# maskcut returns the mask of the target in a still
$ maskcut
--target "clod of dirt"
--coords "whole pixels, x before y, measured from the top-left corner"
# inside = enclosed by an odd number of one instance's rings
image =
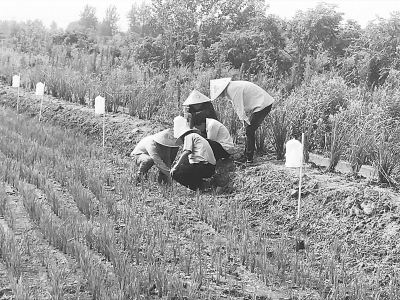
[[[296,240],[296,252],[298,252],[300,250],[304,250],[305,248],[305,244],[304,240]]]
[[[361,207],[364,213],[365,214],[369,216],[373,214],[375,209],[375,204],[373,203],[368,203],[365,202],[361,203],[360,207]]]
[[[11,195],[15,194],[14,190],[12,188],[8,186],[5,187],[5,192],[10,195]]]

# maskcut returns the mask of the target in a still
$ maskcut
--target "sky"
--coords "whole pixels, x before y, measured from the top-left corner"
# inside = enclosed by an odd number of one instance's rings
[[[119,26],[122,31],[127,31],[128,25],[126,14],[134,3],[140,4],[144,0],[0,0],[0,20],[7,20],[24,21],[37,19],[42,20],[45,25],[49,26],[53,20],[58,26],[65,29],[70,22],[78,20],[80,13],[86,4],[96,7],[97,11],[97,16],[100,22],[104,18],[105,12],[109,5],[115,5],[120,16]],[[400,11],[400,0],[325,0],[324,2],[338,5],[337,11],[345,13],[344,19],[354,19],[363,27],[367,26],[368,21],[372,21],[378,16],[386,19],[390,17],[390,12],[396,11]],[[299,10],[305,11],[315,7],[322,0],[265,0],[269,7],[267,13],[275,14],[284,19],[291,19],[295,14]]]

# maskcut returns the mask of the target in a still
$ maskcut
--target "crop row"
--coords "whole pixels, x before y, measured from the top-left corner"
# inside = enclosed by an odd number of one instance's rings
[[[254,273],[267,285],[289,282],[291,286],[298,285],[318,290],[323,295],[328,289],[331,299],[337,299],[346,294],[355,299],[363,292],[365,296],[369,291],[363,279],[346,275],[346,264],[337,262],[335,253],[316,264],[312,251],[301,254],[291,250],[291,239],[283,238],[279,240],[268,238],[268,227],[255,231],[251,228],[249,215],[237,200],[222,201],[217,198],[198,194],[192,200],[186,198],[179,188],[173,191],[161,190],[167,202],[154,197],[154,188],[149,185],[136,187],[129,182],[129,170],[122,172],[119,180],[113,177],[107,161],[98,161],[94,158],[93,168],[88,167],[87,154],[75,150],[73,145],[65,146],[77,155],[66,158],[63,143],[46,144],[50,140],[42,138],[28,139],[32,126],[27,124],[20,126],[17,133],[0,126],[5,142],[0,144],[0,150],[8,157],[2,161],[3,172],[2,178],[14,186],[19,187],[31,216],[57,248],[79,257],[90,248],[104,255],[111,263],[122,293],[132,295],[157,293],[163,295],[194,295],[205,285],[207,273],[213,273],[217,282],[233,272],[232,267],[237,263]],[[203,242],[202,234],[191,233],[187,238],[182,237],[188,225],[194,224],[190,214],[194,215],[194,219],[207,224],[215,230],[215,239],[219,242],[212,245]],[[78,208],[89,219],[82,223],[82,217],[70,217],[78,213],[65,206],[65,199],[61,197],[49,180],[52,176],[72,195]],[[44,192],[45,203],[38,200],[33,192],[20,187],[20,180],[31,183]],[[101,295],[101,284],[93,282],[89,285],[94,294]],[[109,193],[103,188],[107,181],[115,184],[115,192]],[[388,287],[393,296],[397,292],[394,278]],[[190,276],[190,290],[184,287],[183,276]],[[87,279],[97,278],[101,282],[99,275],[94,276],[87,265],[81,267],[88,268]],[[181,238],[193,249],[182,252]],[[95,201],[97,209],[82,209],[91,205],[88,201]],[[155,205],[152,209],[145,204],[149,201],[154,201]],[[84,205],[78,205],[78,201],[83,201]],[[58,163],[49,166],[53,160]],[[137,282],[133,288],[131,282]],[[209,256],[204,254],[209,250]],[[122,195],[122,199],[115,200]]]

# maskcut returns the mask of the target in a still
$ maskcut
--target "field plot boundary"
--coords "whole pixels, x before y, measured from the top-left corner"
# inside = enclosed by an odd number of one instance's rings
[[[125,272],[126,258],[123,253],[137,253],[131,257],[138,263],[162,260],[166,252],[175,258],[152,265],[143,271],[156,276],[149,281],[155,283],[145,292],[149,295],[161,295],[173,285],[179,293],[188,291],[189,295],[213,293],[235,298],[256,296],[277,299],[318,299],[317,293],[325,297],[341,297],[350,293],[351,299],[360,299],[370,292],[376,296],[383,287],[386,293],[398,294],[395,249],[393,242],[398,233],[393,226],[398,210],[400,197],[396,191],[372,185],[366,180],[349,180],[344,176],[326,173],[307,167],[304,176],[302,196],[302,215],[299,221],[295,220],[296,187],[298,180],[294,171],[285,169],[282,163],[262,157],[260,164],[245,168],[239,167],[232,169],[232,182],[225,194],[189,194],[179,186],[174,192],[147,181],[138,186],[132,185],[129,159],[121,156],[130,152],[135,142],[145,134],[161,129],[161,124],[141,121],[117,113],[106,117],[110,125],[107,157],[99,159],[101,153],[92,145],[80,146],[60,152],[30,143],[37,153],[37,160],[46,150],[56,155],[49,160],[57,161],[57,155],[75,154],[80,159],[60,160],[52,175],[45,175],[46,181],[57,180],[56,189],[63,193],[64,186],[70,189],[68,177],[76,176],[77,189],[83,190],[102,207],[101,213],[107,225],[89,228],[87,244],[111,261],[116,272]],[[95,116],[91,109],[49,98],[45,106],[43,127],[49,123],[76,130],[99,141],[101,137],[101,119]],[[135,233],[133,228],[144,225],[149,233],[141,233],[145,250],[133,247],[121,250],[107,249],[115,241]],[[38,103],[30,93],[21,102],[22,110],[28,115],[37,115]],[[40,185],[43,170],[37,170],[28,164],[17,169]],[[8,92],[0,96],[0,100],[5,106],[14,107],[14,91],[9,87],[4,87]],[[63,211],[50,201],[45,209],[57,215]],[[100,211],[96,208],[83,215],[90,220],[96,220]],[[189,266],[190,273],[176,269],[176,265]],[[16,152],[16,157],[30,161],[29,155]],[[388,263],[379,266],[380,258],[385,255]],[[238,281],[249,281],[247,287],[234,284]],[[107,247],[98,243],[98,237],[105,238]],[[180,273],[168,282],[170,272]],[[202,266],[207,269],[206,273],[199,272],[197,266]],[[302,249],[298,248],[299,237],[304,244]],[[34,123],[22,115],[19,119]],[[110,253],[114,253],[118,259],[110,259]],[[4,116],[15,113],[4,110]],[[32,139],[41,138],[32,133]],[[40,141],[45,144],[52,138],[49,134],[48,141]],[[72,248],[76,241],[69,241]],[[231,263],[230,254],[236,259]],[[173,269],[166,267],[173,262]],[[179,243],[177,233],[182,236]],[[11,157],[14,150],[9,148]],[[262,288],[251,290],[258,285]]]

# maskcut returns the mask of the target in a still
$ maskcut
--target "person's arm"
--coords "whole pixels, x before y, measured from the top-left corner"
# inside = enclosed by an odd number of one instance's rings
[[[208,127],[206,127],[207,134],[207,138],[210,140],[216,141],[218,133],[218,128],[216,126],[212,125]],[[207,126],[207,121],[206,124]]]
[[[170,173],[170,169],[164,162],[161,158],[157,150],[157,148],[154,142],[152,143],[146,147],[146,149],[149,155],[153,160],[156,167],[163,173],[167,175],[171,174]]]
[[[190,150],[185,150],[181,155],[179,159],[176,164],[172,167],[170,173],[170,174],[172,178],[173,174],[182,163],[188,160],[188,157],[191,152]]]
[[[243,123],[245,126],[245,122],[250,125],[250,121],[245,112],[244,107],[243,90],[240,89],[240,86],[233,85],[232,86],[230,82],[226,90],[226,95],[233,105],[234,109],[237,114],[239,118]]]

